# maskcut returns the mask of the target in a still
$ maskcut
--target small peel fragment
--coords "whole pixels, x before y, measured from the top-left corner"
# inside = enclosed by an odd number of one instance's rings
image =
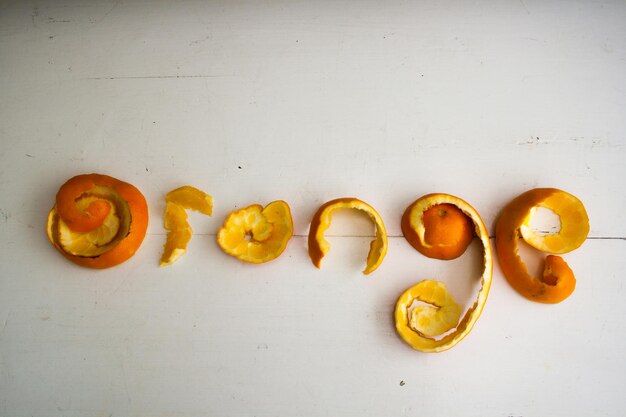
[[[374,239],[371,243],[367,258],[366,266],[363,272],[365,274],[370,274],[378,268],[384,259],[388,248],[388,239],[384,223],[378,212],[370,205],[358,199],[349,197],[331,200],[323,204],[314,215],[311,221],[311,225],[308,237],[308,253],[313,263],[317,268],[321,268],[321,262],[326,253],[330,250],[330,245],[324,236],[324,232],[330,227],[333,211],[340,209],[356,209],[367,213],[374,224],[376,229],[376,235]]]
[[[226,253],[242,261],[255,264],[265,263],[277,258],[282,254],[293,234],[293,224],[289,206],[285,201],[279,200],[270,203],[265,208],[258,204],[255,204],[239,210],[231,212],[218,232],[217,241],[221,249]]]
[[[211,196],[196,188],[187,185],[169,192],[166,196],[166,206],[164,214],[164,226],[167,231],[167,235],[163,253],[160,260],[160,267],[170,265],[177,261],[182,255],[186,253],[187,246],[194,232],[188,222],[188,216],[185,209],[191,209],[210,216],[212,212],[213,204]]]
[[[584,206],[580,200],[571,194],[555,188],[536,188],[528,191],[515,198],[503,209],[496,224],[496,247],[501,268],[508,282],[519,294],[532,301],[550,304],[558,303],[569,297],[575,289],[576,279],[571,269],[561,257],[553,255],[546,256],[544,271],[541,278],[530,275],[518,252],[518,241],[520,237],[531,246],[543,252],[554,254],[563,254],[579,248],[586,239],[589,231],[589,219]],[[532,217],[537,207],[542,207],[552,210],[560,219],[561,227],[559,232],[545,235],[535,233],[530,226]]]
[[[177,204],[183,208],[197,211],[208,216],[212,216],[213,204],[213,200],[212,196],[192,186],[186,185],[173,190],[166,194],[166,202],[169,202]]]

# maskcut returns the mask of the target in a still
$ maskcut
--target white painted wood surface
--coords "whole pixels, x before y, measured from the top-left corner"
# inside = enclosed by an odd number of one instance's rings
[[[326,2],[249,2],[159,1],[80,2],[62,1],[0,2],[0,415],[5,416],[559,416],[622,416],[626,407],[626,290],[624,286],[626,222],[626,3],[618,1]],[[590,240],[566,258],[579,278],[575,294],[559,306],[528,303],[509,287],[496,265],[491,296],[474,331],[453,350],[436,355],[413,352],[393,332],[392,313],[395,298],[408,286],[426,277],[446,280],[462,302],[469,302],[476,248],[457,262],[430,261],[417,253],[402,238],[398,222],[406,206],[421,194],[437,191],[459,195],[477,208],[492,231],[497,212],[514,196],[536,186],[560,187],[582,198],[591,218]],[[74,174],[102,172],[136,184],[149,200],[150,230],[140,252],[124,265],[105,271],[89,271],[66,262],[45,240],[44,221],[59,185]],[[281,198],[291,203],[297,234],[281,258],[264,266],[245,265],[223,254],[215,244],[215,232],[229,211],[251,203],[264,203]],[[372,276],[361,275],[371,229],[362,219],[340,216],[330,230],[332,249],[320,271],[311,266],[305,249],[310,215],[326,200],[351,194],[378,208],[391,236],[388,258]],[[161,224],[164,192],[189,183],[215,196],[214,217],[191,216],[196,233],[185,256],[170,268],[157,268],[164,235]]]

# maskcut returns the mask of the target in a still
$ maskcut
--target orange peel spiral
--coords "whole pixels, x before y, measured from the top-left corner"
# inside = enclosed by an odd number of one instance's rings
[[[533,301],[552,304],[561,302],[570,296],[575,288],[576,280],[572,270],[561,257],[552,255],[546,257],[544,271],[540,279],[529,274],[525,265],[518,253],[518,241],[520,237],[533,247],[543,252],[561,254],[569,252],[581,246],[589,232],[589,221],[587,213],[581,201],[570,193],[554,188],[537,188],[526,192],[517,197],[503,209],[496,223],[496,249],[501,268],[507,280],[516,291],[528,299]],[[535,233],[530,226],[531,218],[539,206],[552,210],[560,219],[561,227],[558,233],[543,235]]]
[[[86,174],[73,177],[61,186],[57,194],[55,206],[49,212],[47,222],[47,236],[56,249],[69,260],[84,267],[100,269],[111,267],[120,264],[134,255],[144,239],[148,223],[148,210],[146,200],[140,191],[132,185],[109,176],[98,174]]]
[[[443,205],[452,205],[467,217],[473,226],[473,230],[483,246],[483,271],[481,277],[481,286],[474,302],[461,319],[461,311],[443,283],[431,280],[425,280],[407,289],[397,300],[394,315],[396,330],[401,339],[414,349],[424,352],[441,352],[452,348],[469,334],[481,314],[487,299],[492,281],[493,267],[492,251],[487,230],[478,212],[464,200],[448,194],[429,194],[415,201],[406,211],[410,212],[411,220],[405,227],[411,227],[413,235],[424,235],[426,227],[423,222],[421,213],[425,212],[431,208]],[[449,224],[436,221],[429,226],[436,228],[440,227],[449,228]],[[429,305],[412,307],[416,300]],[[440,235],[440,231],[434,230],[434,235]],[[463,242],[462,246],[464,251],[467,246]]]
[[[384,223],[381,217],[375,209],[367,203],[355,198],[339,198],[327,202],[322,205],[313,216],[308,237],[308,253],[313,263],[317,268],[321,268],[321,262],[326,253],[330,250],[330,245],[324,236],[324,232],[327,230],[331,223],[333,212],[338,209],[357,209],[367,213],[374,224],[376,229],[376,234],[375,238],[370,245],[370,249],[368,253],[366,267],[363,272],[365,275],[371,273],[379,267],[387,253],[388,245],[387,235]]]

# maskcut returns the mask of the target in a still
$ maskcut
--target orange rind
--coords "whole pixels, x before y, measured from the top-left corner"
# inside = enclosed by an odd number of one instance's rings
[[[360,210],[366,213],[374,223],[376,231],[375,239],[371,241],[366,263],[366,267],[362,273],[369,274],[376,270],[382,262],[387,252],[388,246],[387,234],[383,220],[376,210],[368,204],[355,198],[339,198],[327,202],[322,205],[313,216],[308,237],[308,253],[313,263],[317,268],[321,268],[321,262],[323,258],[330,249],[330,245],[324,236],[325,231],[327,230],[331,223],[333,211],[340,209],[355,209]]]
[[[553,255],[546,257],[544,272],[541,278],[535,277],[528,273],[526,266],[519,255],[518,241],[520,237],[533,247],[543,252],[561,254],[569,252],[579,247],[586,240],[589,230],[588,216],[583,204],[578,198],[562,190],[551,188],[538,188],[526,192],[517,197],[502,210],[496,225],[496,248],[501,268],[507,280],[516,291],[528,299],[533,301],[552,304],[561,302],[570,296],[575,288],[576,280],[572,271],[562,258]],[[561,227],[558,232],[545,235],[537,233],[530,226],[532,217],[538,207],[542,207],[552,210],[559,218]]]
[[[406,239],[414,248],[427,257],[443,260],[449,260],[457,258],[463,254],[474,238],[474,227],[469,217],[453,204],[447,203],[441,203],[433,204],[429,194],[413,202],[406,210],[401,220],[401,228]]]
[[[472,225],[472,234],[477,236],[483,247],[483,269],[481,275],[481,285],[475,301],[461,318],[461,310],[452,297],[443,283],[431,280],[425,280],[406,290],[397,301],[394,314],[396,330],[401,339],[414,349],[424,352],[441,352],[452,348],[468,335],[480,316],[487,300],[492,280],[493,268],[493,257],[488,232],[478,212],[464,200],[448,194],[430,194],[420,198],[407,209],[408,214],[413,220],[407,225],[419,225],[422,217],[419,213],[426,211],[433,207],[441,207],[441,205],[451,205],[469,219]],[[431,225],[434,229],[441,227],[449,229],[450,225],[445,222],[434,221]],[[420,231],[411,230],[418,236],[424,236],[425,228],[422,223]],[[418,301],[429,305],[412,307]],[[442,231],[434,230],[434,236],[442,234]],[[461,221],[459,227],[465,227]],[[467,234],[463,231],[460,235]]]
[[[419,337],[436,337],[455,327],[459,320],[461,312],[461,308],[453,299],[444,283],[432,280],[424,280],[409,288],[400,296],[396,306],[395,316],[398,333],[411,345],[420,345]],[[412,306],[417,301],[427,304]]]
[[[117,265],[132,257],[143,241],[147,229],[148,219],[148,208],[144,197],[140,191],[132,185],[109,176],[97,174],[85,174],[73,177],[60,187],[56,197],[56,205],[49,211],[47,223],[47,236],[56,249],[69,260],[79,265],[90,268],[101,269]]]
[[[166,206],[164,214],[164,226],[167,231],[166,243],[160,261],[160,266],[165,266],[173,264],[186,252],[187,246],[192,237],[193,231],[187,220],[188,216],[185,209],[190,209],[209,216],[212,214],[213,202],[211,196],[196,188],[187,185],[171,191],[166,195]]]
[[[217,242],[224,252],[245,262],[257,264],[268,262],[278,257],[282,254],[293,234],[293,224],[290,209],[286,202],[279,200],[268,204],[265,208],[257,204],[232,212],[225,220],[223,226],[218,230]]]
[[[166,194],[166,202],[174,203],[185,209],[190,209],[199,212],[208,216],[212,216],[213,202],[212,196],[192,186],[186,185],[173,190]]]

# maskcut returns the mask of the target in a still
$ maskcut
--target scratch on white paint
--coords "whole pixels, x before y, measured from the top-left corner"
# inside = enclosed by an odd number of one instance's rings
[[[520,2],[527,14],[530,15],[530,11],[529,10],[525,4],[523,0],[520,0]]]
[[[2,328],[0,330],[0,337],[1,337],[5,330],[8,324],[9,318],[11,314],[10,311],[5,318],[3,322]]]
[[[98,19],[93,22],[94,26],[98,25],[99,24],[106,19],[109,14],[115,10],[121,3],[121,1],[119,1],[115,3],[114,4],[102,17]]]
[[[189,43],[189,46],[193,46],[211,39],[212,37],[212,35],[208,35],[204,37],[199,39],[194,40]]]
[[[215,78],[234,77],[236,74],[201,74],[197,75],[156,75],[134,76],[125,76],[93,77],[83,78],[86,80],[120,80],[143,79],[182,79],[205,78]]]
[[[622,148],[623,144],[615,144],[603,139],[595,137],[589,138],[582,136],[574,136],[566,138],[558,138],[557,136],[547,139],[537,136],[532,136],[526,140],[519,140],[515,142],[515,145],[526,146],[555,145],[577,145],[594,148],[596,147],[617,148]]]

